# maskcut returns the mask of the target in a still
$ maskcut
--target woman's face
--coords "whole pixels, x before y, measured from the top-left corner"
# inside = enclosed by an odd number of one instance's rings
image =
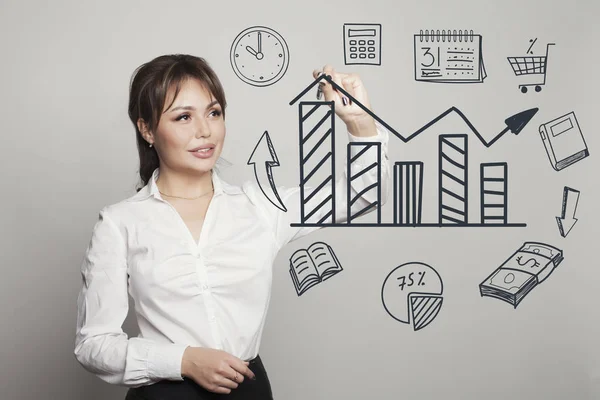
[[[205,172],[211,170],[221,153],[226,130],[221,106],[207,89],[196,79],[188,79],[182,83],[177,97],[171,106],[167,109],[173,98],[174,89],[169,91],[165,104],[154,138],[155,146],[159,156],[161,165],[166,164],[172,169],[185,170],[192,173],[197,172]]]

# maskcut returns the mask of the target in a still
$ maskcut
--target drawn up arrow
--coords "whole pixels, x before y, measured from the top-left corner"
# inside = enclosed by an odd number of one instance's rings
[[[569,187],[565,186],[563,192],[562,210],[561,217],[556,217],[557,222],[560,233],[562,237],[566,237],[578,220],[575,216],[576,211],[580,194],[580,191],[573,189]]]
[[[448,109],[416,131],[407,136],[402,135],[347,92],[344,88],[335,83],[329,75],[322,74],[292,100],[289,104],[293,104],[323,79],[327,80],[331,85],[346,96],[353,102],[385,127],[392,133],[405,143],[417,136],[451,113],[454,112],[458,114],[482,143],[482,144],[488,148],[510,130],[515,135],[519,134],[523,128],[527,125],[539,109],[533,108],[525,110],[506,118],[504,122],[506,126],[503,130],[494,136],[489,142],[478,132],[474,126],[460,110],[453,106]]]
[[[254,165],[254,171],[257,182],[261,190],[267,199],[276,207],[287,213],[287,209],[281,200],[276,188],[272,172],[272,167],[280,165],[270,137],[266,130],[259,140],[251,154],[246,165]]]

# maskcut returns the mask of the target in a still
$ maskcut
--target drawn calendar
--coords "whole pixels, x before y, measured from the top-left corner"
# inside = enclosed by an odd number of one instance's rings
[[[414,54],[415,80],[420,81],[440,83],[481,83],[487,77],[482,54],[482,36],[471,31],[445,31],[421,30],[419,34],[414,34]]]

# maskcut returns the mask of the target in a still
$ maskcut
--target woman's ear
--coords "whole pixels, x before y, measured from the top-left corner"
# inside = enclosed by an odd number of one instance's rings
[[[137,121],[137,127],[144,139],[150,143],[153,143],[152,135],[149,131],[147,124],[141,117]]]

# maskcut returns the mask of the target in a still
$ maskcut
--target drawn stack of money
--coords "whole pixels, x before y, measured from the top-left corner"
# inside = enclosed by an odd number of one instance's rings
[[[487,296],[496,298],[512,304],[516,308],[526,295],[535,287],[545,280],[563,260],[563,252],[555,247],[544,243],[534,242],[525,242],[521,248],[514,253],[498,268],[480,284],[480,292],[482,296]]]

